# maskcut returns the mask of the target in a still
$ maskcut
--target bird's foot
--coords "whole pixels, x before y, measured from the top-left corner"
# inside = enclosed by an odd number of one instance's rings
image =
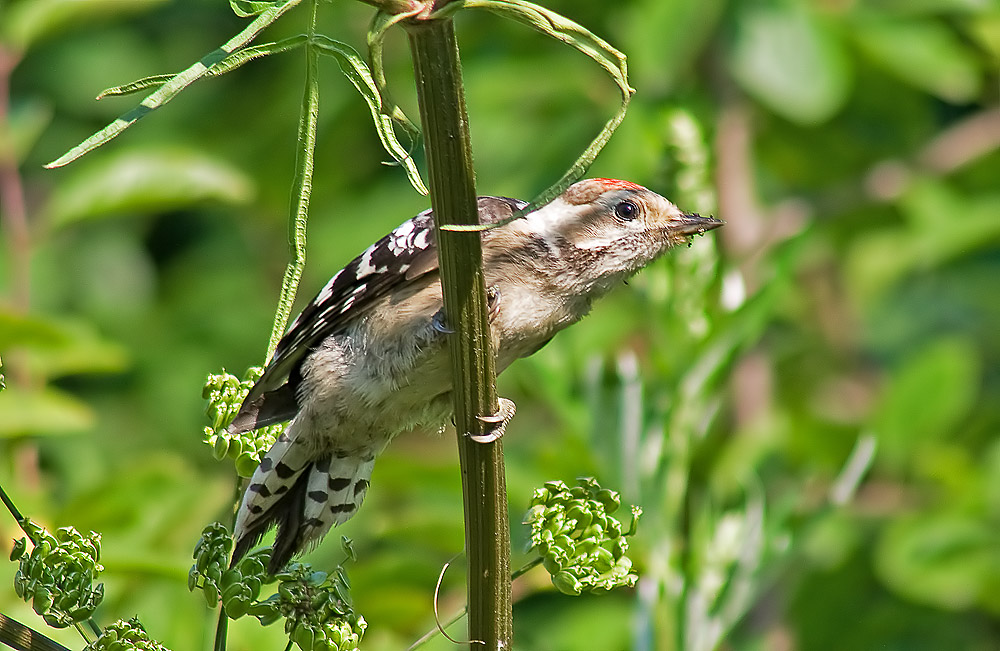
[[[493,442],[501,438],[505,432],[507,425],[514,416],[516,411],[516,407],[514,402],[508,399],[500,397],[498,401],[499,408],[497,413],[485,416],[481,415],[476,418],[487,425],[486,431],[481,435],[470,435],[469,438],[478,443],[488,443]]]

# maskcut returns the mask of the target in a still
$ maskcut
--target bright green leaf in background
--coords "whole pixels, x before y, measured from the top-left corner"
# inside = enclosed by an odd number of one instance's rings
[[[904,16],[913,15],[940,14],[946,12],[952,12],[956,14],[979,13],[997,8],[994,0],[874,0],[865,4],[888,14]]]
[[[119,373],[128,366],[128,355],[122,347],[100,337],[89,324],[65,318],[23,316],[10,311],[0,310],[0,341],[4,342],[4,352],[17,351],[19,363],[23,364],[33,373],[42,377],[55,378],[82,373]]]
[[[915,178],[899,200],[899,209],[907,221],[904,226],[895,225],[875,229],[849,252],[847,263],[848,279],[856,295],[867,302],[876,301],[896,283],[914,273],[927,272],[950,261],[996,245],[1000,238],[1000,192],[983,192],[971,197],[964,196],[938,179],[928,178]]]
[[[15,160],[21,162],[41,135],[50,122],[52,114],[51,106],[44,102],[37,100],[29,100],[10,108],[9,121],[9,128],[5,130],[0,129],[0,149],[12,152]]]
[[[965,514],[944,511],[900,518],[885,531],[876,550],[876,566],[880,574],[893,589],[910,598],[950,610],[959,610],[982,606],[995,614],[1000,613],[1000,523],[983,513]]]
[[[67,178],[59,185],[46,210],[46,216],[55,227],[91,218],[164,212],[209,201],[228,203],[245,203],[255,194],[252,182],[246,175],[231,165],[198,150],[165,146],[130,150],[111,151],[66,172]]]
[[[28,49],[39,41],[80,25],[90,23],[95,20],[130,13],[146,11],[164,2],[166,0],[13,0],[8,7],[1,7],[3,21],[0,21],[0,38],[20,49]]]
[[[898,464],[914,454],[934,454],[928,444],[952,439],[959,434],[961,421],[969,412],[977,397],[980,372],[975,350],[963,339],[942,339],[923,351],[916,351],[891,376],[881,404],[877,409],[873,424],[881,445],[884,459]]]
[[[690,72],[691,63],[711,36],[712,30],[721,16],[724,3],[719,0],[703,0],[696,2],[666,2],[662,0],[646,0],[623,6],[633,36],[627,49],[630,80],[645,94],[666,94],[676,87],[680,77]]]
[[[996,8],[992,13],[985,13],[972,17],[967,24],[966,28],[973,39],[996,59],[1000,59],[1000,8]]]
[[[830,25],[811,11],[806,2],[741,2],[732,28],[734,32],[733,43],[728,54],[733,75],[745,90],[776,113],[796,122],[804,124],[818,124],[830,118],[842,107],[850,90],[850,62]]]
[[[959,103],[971,101],[978,95],[982,82],[977,58],[948,26],[932,19],[918,20],[895,19],[862,20],[853,26],[852,33],[859,46],[872,61],[903,80],[950,102]]]
[[[4,414],[0,422],[0,439],[7,438],[70,433],[84,430],[92,426],[95,420],[95,415],[92,409],[82,401],[64,392],[50,388],[28,391],[9,386],[0,393],[0,413]]]

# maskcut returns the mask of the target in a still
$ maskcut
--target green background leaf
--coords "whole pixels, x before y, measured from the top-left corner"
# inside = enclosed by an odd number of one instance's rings
[[[245,203],[253,197],[253,183],[239,170],[233,166],[195,150],[170,147],[152,147],[139,150],[111,152],[107,156],[81,164],[77,170],[71,170],[52,197],[45,215],[56,227],[86,219],[170,211],[208,201],[231,203]]]

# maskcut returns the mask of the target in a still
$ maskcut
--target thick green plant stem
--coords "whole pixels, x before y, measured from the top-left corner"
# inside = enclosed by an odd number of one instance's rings
[[[494,414],[498,408],[495,386],[495,354],[491,340],[479,233],[448,232],[440,230],[442,224],[478,224],[478,215],[470,139],[457,42],[451,18],[422,20],[414,19],[406,23],[413,62],[427,157],[447,323],[456,332],[449,337],[453,371],[453,392],[465,507],[466,550],[468,563],[469,636],[474,648],[510,649],[512,633],[509,530],[502,439],[489,443],[475,443],[469,435],[483,435],[488,427],[476,416]]]
[[[321,50],[314,42],[316,24],[318,0],[310,0],[309,40],[305,46],[307,64],[304,93],[298,126],[296,164],[293,195],[290,210],[293,216],[289,229],[289,244],[292,255],[284,275],[276,314],[271,333],[265,362],[270,360],[285,330],[293,305],[298,285],[304,269],[306,257],[306,234],[314,165],[314,158],[319,108],[319,86],[318,69]]]

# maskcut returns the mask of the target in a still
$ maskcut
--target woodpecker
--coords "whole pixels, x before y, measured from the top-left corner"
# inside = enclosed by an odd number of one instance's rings
[[[275,574],[294,556],[356,513],[367,491],[375,458],[397,434],[417,428],[440,429],[452,414],[452,379],[432,212],[428,209],[395,229],[337,272],[287,330],[265,371],[245,399],[228,432],[237,434],[275,423],[291,421],[262,460],[245,491],[234,528],[234,563],[256,544],[271,526],[278,526],[268,572]],[[587,315],[592,302],[674,246],[723,224],[716,218],[684,213],[662,196],[631,182],[609,179],[589,179],[575,183],[555,200],[506,224],[481,232],[484,272],[488,292],[492,341],[498,374],[518,358],[534,354],[558,332]],[[516,199],[488,196],[477,199],[481,224],[495,224],[510,218],[528,204]],[[500,430],[512,413],[513,402],[503,401]]]

